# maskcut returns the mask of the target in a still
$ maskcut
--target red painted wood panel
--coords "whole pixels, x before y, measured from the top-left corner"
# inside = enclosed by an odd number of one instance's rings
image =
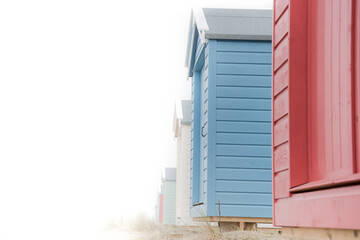
[[[356,173],[346,177],[342,177],[337,179],[334,179],[330,181],[326,179],[307,183],[297,187],[293,188],[289,191],[295,193],[299,192],[303,192],[312,190],[316,190],[334,187],[337,187],[347,185],[359,184],[360,182],[360,173]]]
[[[360,80],[359,75],[360,31],[359,0],[289,0],[289,5],[282,8],[284,1],[274,0],[273,73],[273,160],[274,224],[280,226],[360,229],[360,175],[355,173],[360,172],[360,129],[358,116],[360,112]],[[287,91],[289,105],[287,115],[283,116],[282,105],[279,100],[285,97]],[[285,17],[285,8],[288,13],[289,30],[286,35],[280,24]],[[344,184],[354,184],[351,188]]]
[[[358,174],[360,171],[360,125],[359,127],[360,121],[359,117],[360,111],[360,5],[359,1],[353,1],[355,2],[354,11],[355,20],[354,25],[354,35],[353,33],[354,41],[354,46],[353,44],[354,49],[353,53],[354,53],[354,74],[355,92],[356,90],[355,96],[356,114],[355,118],[356,130],[356,171]]]
[[[274,52],[274,68],[275,72],[288,58],[289,52],[289,43],[288,36],[286,36],[279,44],[275,49]]]
[[[289,12],[290,11],[286,10],[285,11],[278,21],[275,25],[275,34],[274,32],[275,40],[275,45],[273,46],[277,46],[279,42],[281,41],[288,32],[289,30],[289,23],[290,25],[289,18]]]
[[[291,41],[289,52],[289,109],[293,111],[289,111],[289,125],[291,133],[289,137],[290,151],[290,187],[294,187],[307,182],[308,178],[307,167],[308,167],[307,156],[307,110],[306,105],[307,83],[307,68],[306,64],[307,42],[307,1],[296,1],[290,1],[290,24],[289,37]]]
[[[274,179],[275,169],[275,163],[274,158],[275,160],[274,141],[274,135],[275,135],[273,131],[274,129],[274,112],[272,111],[271,119],[272,121],[271,129],[272,135],[271,133],[272,151],[272,193],[276,192],[275,191],[275,184],[273,180]],[[273,110],[273,101],[275,95],[276,97],[275,90],[275,86],[276,84],[274,70],[274,52],[272,55],[272,99],[271,104]],[[277,8],[276,4],[281,0],[274,0],[273,3],[274,4],[272,13],[273,25],[274,25],[276,21],[276,17],[275,17],[277,9]],[[275,204],[275,198],[273,193],[272,196],[272,214],[273,220],[275,217],[275,212],[274,208]],[[275,34],[272,34],[272,51],[276,50],[274,44],[275,40]]]
[[[335,188],[326,190],[315,191],[304,193],[293,194],[290,198],[280,199],[277,200],[275,206],[275,214],[274,224],[277,226],[325,228],[356,229],[360,229],[360,186],[352,186],[350,187]]]
[[[282,90],[288,86],[289,70],[289,65],[287,61],[286,63],[279,68],[276,72],[273,77],[273,80],[274,96],[277,96]]]
[[[277,199],[290,197],[288,196],[290,195],[289,190],[290,186],[289,181],[289,172],[288,170],[284,170],[284,171],[279,172],[274,175],[274,181],[275,185],[274,190],[274,198]]]
[[[273,102],[274,108],[273,106],[274,116],[274,121],[275,121],[287,114],[289,110],[289,102],[288,89],[286,89],[274,98],[274,104]]]
[[[273,129],[274,137],[274,147],[275,147],[289,140],[289,125],[288,116],[286,116],[281,119],[277,121],[274,125],[274,131]]]
[[[275,6],[274,7],[275,21],[279,20],[278,19],[284,11],[288,5],[289,4],[289,0],[278,0],[274,2]]]
[[[287,141],[286,143],[274,148],[274,155],[273,159],[274,163],[274,173],[276,173],[278,172],[289,168],[289,144]]]
[[[159,197],[159,223],[162,224],[163,220],[163,195],[162,193]]]
[[[351,34],[347,34],[347,29],[351,29],[351,0],[318,0],[320,1],[309,1],[309,26],[308,67],[308,110],[310,134],[309,135],[309,141],[311,145],[311,150],[309,153],[309,181],[315,181],[325,179],[330,179],[348,175],[353,173],[353,142],[352,129],[353,125],[352,118],[351,66]]]

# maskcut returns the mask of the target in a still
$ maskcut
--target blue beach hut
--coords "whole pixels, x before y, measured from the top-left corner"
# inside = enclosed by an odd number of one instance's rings
[[[191,193],[190,214],[193,219],[198,221],[223,222],[271,222],[272,212],[271,153],[271,115],[272,29],[272,10],[212,9],[203,8],[192,11],[186,57],[186,66],[188,70],[188,76],[192,84],[191,147]]]

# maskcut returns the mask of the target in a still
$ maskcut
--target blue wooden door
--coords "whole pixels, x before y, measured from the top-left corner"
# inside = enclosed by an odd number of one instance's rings
[[[201,128],[200,133],[200,149],[199,168],[200,172],[199,173],[199,202],[203,202],[204,184],[204,160],[203,162],[204,156],[204,139],[206,135],[205,130],[205,124],[206,120],[204,114],[204,98],[205,100],[204,91],[204,84],[203,73],[204,67],[203,67],[199,75],[199,79],[201,88],[200,109],[200,124]]]
[[[201,72],[199,71],[195,71],[192,80],[193,84],[193,91],[192,95],[193,105],[192,135],[192,142],[193,143],[191,156],[192,160],[192,204],[195,205],[202,203],[203,188],[201,183],[202,179],[202,166],[201,162],[202,154],[201,148],[202,149],[202,104],[201,105],[202,99],[202,95]]]
[[[207,143],[208,121],[208,80],[207,69],[206,64],[204,64],[200,71],[201,91],[201,104],[200,102],[201,108],[200,106],[201,112],[201,133],[200,140],[201,138],[200,145],[200,188],[200,201],[204,202],[204,194],[205,196],[207,190],[205,187],[206,183],[207,167]]]
[[[196,184],[197,184],[197,193],[194,195],[197,196],[197,201],[194,201],[194,203],[199,204],[204,202],[204,193],[207,191],[204,187],[204,182],[206,178],[205,174],[206,174],[207,147],[207,121],[208,123],[207,116],[207,91],[208,93],[207,77],[205,65],[203,65],[201,69],[194,74],[194,80],[199,87],[198,95],[197,99],[199,108],[198,109],[199,119],[198,117],[199,125],[199,130],[197,138],[199,140],[198,151],[198,157],[194,156],[194,161],[196,161],[197,168],[195,174],[198,176]]]

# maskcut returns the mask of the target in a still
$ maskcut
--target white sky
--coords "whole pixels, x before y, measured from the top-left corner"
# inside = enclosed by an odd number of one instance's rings
[[[181,0],[125,1],[97,0],[25,1],[13,0],[0,2],[0,240],[25,239],[71,239],[77,229],[93,228],[105,222],[110,218],[118,219],[122,216],[132,216],[139,212],[152,214],[163,167],[175,166],[175,150],[172,129],[174,100],[190,98],[190,85],[185,80],[184,62],[191,6],[235,8],[272,8],[272,0]]]

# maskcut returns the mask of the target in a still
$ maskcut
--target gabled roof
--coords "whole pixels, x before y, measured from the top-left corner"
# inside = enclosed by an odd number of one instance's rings
[[[176,179],[176,168],[165,168],[165,170],[163,178],[162,177],[163,182],[166,181],[175,181]]]
[[[178,137],[179,130],[180,126],[178,125],[182,124],[187,125],[191,123],[191,101],[189,100],[181,100],[181,101],[176,103],[174,109],[173,129],[173,131],[175,135],[175,137]]]
[[[261,10],[239,9],[228,9],[206,8],[202,8],[200,9],[193,9],[190,22],[188,42],[187,46],[186,61],[185,65],[188,69],[188,77],[192,77],[192,65],[194,64],[195,58],[194,54],[196,50],[196,44],[199,37],[202,45],[210,39],[227,40],[258,40],[256,41],[265,40],[270,41],[272,38],[272,10]]]
[[[180,123],[183,124],[190,124],[191,122],[191,101],[189,100],[181,100],[182,117],[180,120]]]
[[[238,9],[216,9],[204,8],[203,10],[204,14],[209,30],[205,32],[205,39],[215,39],[238,40],[240,39],[245,40],[272,40],[272,10],[260,10]]]

